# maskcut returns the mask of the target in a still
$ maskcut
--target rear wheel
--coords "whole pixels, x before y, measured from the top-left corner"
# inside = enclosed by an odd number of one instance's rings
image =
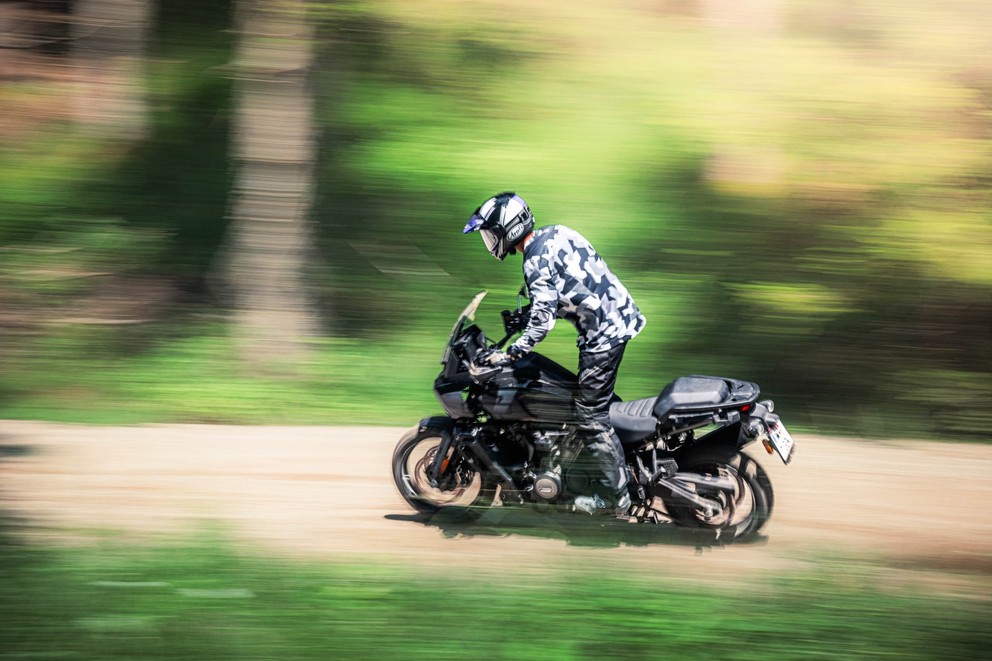
[[[666,502],[666,508],[674,521],[688,527],[719,530],[722,540],[726,534],[734,541],[744,541],[754,536],[768,520],[771,514],[774,496],[770,480],[762,467],[747,455],[736,453],[701,455],[690,458],[679,468],[684,471],[731,478],[735,486],[734,491],[697,494],[718,506],[713,514],[707,514],[704,509],[674,502]]]
[[[456,509],[459,513],[472,518],[480,516],[492,503],[495,496],[495,487],[485,478],[471,467],[453,448],[449,448],[447,455],[442,461],[441,477],[438,486],[431,486],[428,476],[428,469],[436,457],[442,443],[442,433],[437,428],[413,429],[401,438],[394,451],[392,462],[393,477],[399,492],[410,505],[422,513],[433,514],[444,508]]]

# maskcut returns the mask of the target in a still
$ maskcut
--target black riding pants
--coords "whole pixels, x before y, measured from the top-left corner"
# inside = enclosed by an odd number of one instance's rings
[[[604,352],[592,352],[580,351],[578,376],[579,390],[576,406],[580,421],[579,425],[585,439],[587,459],[602,474],[601,483],[605,489],[596,491],[606,500],[615,500],[626,488],[627,476],[622,447],[609,419],[609,408],[614,392],[618,369],[627,344],[622,344]]]

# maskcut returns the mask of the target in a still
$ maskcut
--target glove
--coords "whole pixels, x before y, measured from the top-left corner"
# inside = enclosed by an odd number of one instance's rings
[[[483,359],[479,362],[492,366],[500,367],[508,365],[514,361],[510,354],[497,350],[493,350],[481,358]]]

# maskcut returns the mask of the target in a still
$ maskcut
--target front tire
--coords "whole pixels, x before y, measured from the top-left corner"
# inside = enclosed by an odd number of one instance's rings
[[[735,491],[705,496],[721,506],[721,513],[708,517],[698,508],[678,503],[666,503],[666,508],[674,521],[687,527],[719,530],[721,540],[728,536],[730,541],[745,541],[756,535],[770,517],[774,501],[772,486],[767,474],[760,464],[742,452],[707,454],[690,457],[680,468],[686,471],[709,475],[729,477],[735,481]]]
[[[486,477],[475,471],[451,446],[442,473],[442,486],[431,487],[427,474],[427,470],[440,448],[442,441],[441,429],[427,427],[412,429],[400,439],[393,453],[392,470],[395,484],[406,502],[419,512],[432,515],[443,509],[451,509],[468,518],[476,518],[492,505],[495,495],[495,488]]]

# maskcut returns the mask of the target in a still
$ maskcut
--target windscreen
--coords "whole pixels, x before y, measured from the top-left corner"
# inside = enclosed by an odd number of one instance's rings
[[[461,332],[465,319],[474,321],[476,312],[481,302],[487,294],[487,291],[483,290],[476,295],[469,304],[465,307],[454,326],[447,342],[441,361],[442,366],[446,364],[450,356],[452,343],[458,336]]]

